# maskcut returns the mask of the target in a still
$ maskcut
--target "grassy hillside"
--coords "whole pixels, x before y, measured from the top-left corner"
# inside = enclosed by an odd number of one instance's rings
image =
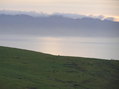
[[[109,60],[92,59],[90,58],[73,57],[55,56],[41,53],[30,51],[12,48],[2,47],[0,47],[0,89],[119,89],[119,61]]]

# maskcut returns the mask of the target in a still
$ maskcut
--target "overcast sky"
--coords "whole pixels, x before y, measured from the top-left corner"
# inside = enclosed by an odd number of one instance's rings
[[[0,10],[17,10],[28,11],[32,11],[48,13],[54,13],[58,12],[63,13],[72,13],[76,14],[91,15],[101,15],[114,17],[118,19],[119,21],[119,0],[0,0]]]

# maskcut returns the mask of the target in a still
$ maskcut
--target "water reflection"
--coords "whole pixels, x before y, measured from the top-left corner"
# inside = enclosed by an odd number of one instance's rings
[[[119,54],[118,56],[119,50],[119,38],[88,38],[72,37],[35,37],[29,36],[31,37],[21,36],[0,36],[0,45],[3,46],[7,46],[21,48],[26,49],[33,50],[46,53],[57,55],[61,55],[74,56],[89,57],[98,58],[115,59],[119,59]]]
[[[54,54],[55,55],[59,55],[61,52],[62,54],[61,47],[62,49],[61,44],[61,39],[50,37],[42,37],[44,38],[39,38],[39,46],[38,47],[39,51],[41,51],[47,53]]]

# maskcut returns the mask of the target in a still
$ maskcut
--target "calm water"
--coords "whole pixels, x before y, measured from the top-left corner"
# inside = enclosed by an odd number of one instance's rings
[[[89,57],[97,58],[114,59],[119,59],[119,38],[93,38],[75,37],[43,37],[25,36],[5,35],[1,35],[0,38],[0,46],[5,46],[21,48],[26,49],[42,52],[57,55],[63,55],[72,56]]]

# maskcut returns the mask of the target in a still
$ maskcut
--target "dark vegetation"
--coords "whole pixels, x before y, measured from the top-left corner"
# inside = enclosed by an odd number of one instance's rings
[[[119,89],[119,61],[115,60],[107,60],[88,58],[75,57],[59,56],[55,56],[32,51],[24,50],[13,48],[4,47],[0,47],[0,89]]]

